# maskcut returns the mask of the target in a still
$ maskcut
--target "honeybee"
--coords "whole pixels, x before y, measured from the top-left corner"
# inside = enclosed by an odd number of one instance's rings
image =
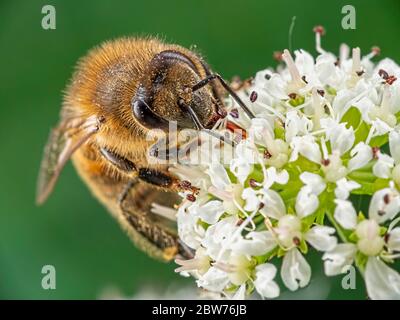
[[[126,231],[135,244],[151,256],[166,261],[173,259],[177,254],[190,259],[192,251],[179,241],[174,223],[150,211],[153,202],[170,207],[179,203],[177,192],[188,189],[195,190],[188,181],[181,181],[168,171],[168,164],[150,164],[147,160],[152,144],[145,139],[147,131],[156,128],[168,131],[168,121],[176,121],[179,129],[189,128],[199,130],[210,130],[218,119],[225,117],[224,92],[229,92],[249,116],[253,117],[252,113],[223,79],[212,71],[199,55],[178,45],[167,44],[157,39],[125,38],[106,42],[92,50],[80,60],[64,97],[59,123],[51,132],[45,150],[38,179],[37,194],[37,203],[42,204],[49,196],[65,164],[71,158],[78,173],[94,195],[110,212]]]

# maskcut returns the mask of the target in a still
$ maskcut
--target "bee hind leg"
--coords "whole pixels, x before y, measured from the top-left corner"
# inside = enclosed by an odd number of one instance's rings
[[[118,197],[118,202],[119,208],[123,211],[125,210],[124,205],[124,203],[127,198],[129,194],[131,189],[137,184],[138,180],[139,179],[135,178],[131,180],[124,186],[122,191]]]

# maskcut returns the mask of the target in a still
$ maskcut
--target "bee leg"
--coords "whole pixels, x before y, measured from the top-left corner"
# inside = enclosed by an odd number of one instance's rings
[[[137,178],[134,179],[129,181],[123,188],[123,189],[118,198],[118,204],[121,210],[124,211],[124,206],[123,206],[126,199],[129,194],[130,190],[135,186],[138,181],[137,182]]]
[[[199,190],[197,187],[192,186],[189,181],[184,181],[180,180],[168,173],[148,168],[140,168],[139,171],[138,178],[145,182],[162,188],[166,188],[170,191],[176,192],[189,191],[193,193],[193,194],[197,194]]]
[[[192,139],[180,145],[174,145],[172,148],[165,143],[165,139],[162,139],[163,141],[158,142],[150,147],[149,156],[155,158],[157,162],[161,164],[182,163],[186,163],[189,159],[191,152],[196,150],[201,143],[201,139],[200,136],[197,136]]]
[[[179,254],[178,254],[177,258],[190,259],[194,258],[194,251],[182,241],[183,240],[178,239]]]

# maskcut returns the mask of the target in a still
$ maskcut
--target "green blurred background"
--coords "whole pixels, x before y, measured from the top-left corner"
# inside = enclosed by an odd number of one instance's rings
[[[126,296],[132,296],[148,285],[155,285],[161,292],[172,285],[194,285],[193,280],[181,278],[173,272],[174,266],[153,261],[137,250],[107,213],[89,193],[70,165],[64,171],[53,195],[45,205],[39,208],[34,205],[35,184],[42,151],[50,127],[56,123],[64,87],[71,75],[75,62],[92,47],[107,39],[130,35],[161,35],[169,41],[186,46],[196,45],[214,68],[226,78],[236,75],[247,77],[268,66],[275,66],[271,52],[288,47],[288,31],[292,17],[297,17],[292,40],[293,48],[303,48],[315,54],[312,28],[319,23],[328,31],[322,42],[325,49],[336,52],[341,42],[345,42],[352,46],[360,46],[365,54],[374,44],[381,47],[383,55],[400,61],[400,0],[322,1],[318,0],[286,1],[239,0],[221,1],[214,0],[192,1],[163,0],[159,1],[0,1],[0,133],[1,140],[0,193],[0,298],[13,299],[96,299],[110,286],[117,288]],[[365,298],[365,289],[359,280],[356,290],[342,290],[340,284],[342,278],[326,279],[322,274],[320,258],[314,255],[313,270],[316,276],[308,289],[294,295],[285,292],[284,298]],[[42,30],[41,25],[41,7],[47,4],[55,5],[57,14],[57,30]],[[357,14],[357,30],[343,30],[341,26],[341,9],[344,4],[354,4]],[[57,273],[57,290],[45,290],[41,289],[42,265],[55,265]]]

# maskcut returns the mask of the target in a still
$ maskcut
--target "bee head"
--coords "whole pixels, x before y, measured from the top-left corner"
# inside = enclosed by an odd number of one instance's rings
[[[154,128],[167,129],[169,121],[176,121],[179,129],[189,128],[193,129],[208,128],[212,127],[218,117],[218,107],[212,90],[206,86],[194,91],[191,89],[202,79],[193,62],[185,55],[177,51],[167,50],[155,55],[148,65],[147,69],[144,73],[132,102],[132,111],[135,118],[141,125],[149,129]]]

